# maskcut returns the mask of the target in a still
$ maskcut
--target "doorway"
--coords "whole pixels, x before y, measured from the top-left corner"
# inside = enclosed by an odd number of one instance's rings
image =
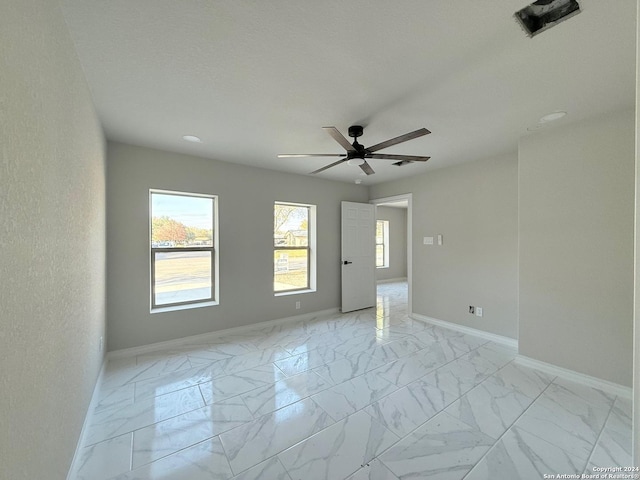
[[[388,221],[386,227],[377,223],[376,258],[376,265],[387,264],[376,269],[377,277],[377,292],[383,294],[391,288],[402,290],[403,286],[403,276],[398,276],[406,271],[406,308],[407,314],[412,314],[412,193],[375,199],[369,202],[376,206],[376,220]],[[404,217],[406,226],[399,235],[398,225],[392,225],[392,222],[396,223]],[[405,265],[398,265],[399,258],[403,261]],[[379,294],[378,297],[384,297],[388,296]]]

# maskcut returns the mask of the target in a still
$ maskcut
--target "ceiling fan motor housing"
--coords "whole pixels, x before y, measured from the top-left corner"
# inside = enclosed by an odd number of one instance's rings
[[[352,145],[355,151],[347,151],[347,157],[349,160],[354,159],[364,159],[367,152],[363,146],[357,142],[357,138],[363,134],[363,127],[359,125],[353,125],[348,128],[348,135],[354,138],[354,141]]]
[[[356,138],[362,136],[363,132],[363,127],[359,125],[353,125],[348,128],[348,136]]]

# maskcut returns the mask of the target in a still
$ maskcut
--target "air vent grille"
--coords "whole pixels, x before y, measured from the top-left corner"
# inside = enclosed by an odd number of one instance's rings
[[[576,0],[538,0],[518,11],[514,15],[527,34],[532,37],[581,12],[580,6]]]

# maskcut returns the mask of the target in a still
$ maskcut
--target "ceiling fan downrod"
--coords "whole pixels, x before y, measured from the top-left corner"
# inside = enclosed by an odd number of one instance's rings
[[[355,158],[364,159],[366,153],[364,146],[358,143],[357,138],[363,135],[363,127],[359,125],[353,125],[348,128],[348,135],[354,139],[352,145],[356,151],[348,152],[348,159],[353,159]]]

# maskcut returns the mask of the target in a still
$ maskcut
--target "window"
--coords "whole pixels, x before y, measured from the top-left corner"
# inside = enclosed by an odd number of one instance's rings
[[[276,202],[274,206],[274,290],[275,294],[313,290],[315,286],[315,234],[314,230],[315,216],[315,206],[309,205],[295,204]]]
[[[216,196],[154,190],[150,190],[150,250],[151,272],[151,307],[152,311],[169,307],[209,305],[216,301],[217,297],[218,262],[217,257],[217,200]]]
[[[385,220],[376,220],[376,268],[389,268],[389,221]]]

